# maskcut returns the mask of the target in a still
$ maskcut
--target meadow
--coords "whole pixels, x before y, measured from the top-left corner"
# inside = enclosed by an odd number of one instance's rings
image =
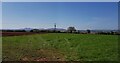
[[[117,61],[118,55],[118,36],[116,35],[106,35],[88,34],[79,34],[61,33],[47,33],[45,34],[36,34],[32,35],[14,36],[2,37],[2,60],[5,61]]]

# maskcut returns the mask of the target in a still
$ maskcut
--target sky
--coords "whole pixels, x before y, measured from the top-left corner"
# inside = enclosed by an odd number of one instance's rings
[[[62,28],[66,29],[70,26],[74,26],[75,28],[80,30],[93,29],[105,29],[103,30],[112,29],[118,29],[118,3],[116,2],[3,2],[2,5],[2,28],[5,29],[11,29],[28,28],[53,28],[54,23],[58,24],[57,25],[57,28]]]
[[[0,1],[0,29],[2,29],[2,3]]]
[[[4,2],[118,2],[120,0],[1,0]]]

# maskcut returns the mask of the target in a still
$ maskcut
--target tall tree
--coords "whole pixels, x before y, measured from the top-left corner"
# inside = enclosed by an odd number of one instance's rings
[[[92,32],[88,29],[87,28],[87,33],[91,33]]]
[[[76,31],[75,27],[69,27],[68,26],[67,31],[71,33]]]

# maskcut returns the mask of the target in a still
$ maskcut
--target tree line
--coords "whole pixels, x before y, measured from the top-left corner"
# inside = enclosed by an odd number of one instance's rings
[[[111,31],[109,32],[105,32],[101,31],[101,32],[92,33],[90,29],[88,29],[84,32],[79,31],[81,30],[76,30],[75,27],[68,27],[67,30],[62,31],[60,30],[56,30],[56,28],[53,30],[41,30],[37,29],[27,30],[2,30],[2,32],[27,32],[40,33],[42,32],[47,33],[69,33],[82,34],[99,34],[112,35],[120,35],[120,32]]]

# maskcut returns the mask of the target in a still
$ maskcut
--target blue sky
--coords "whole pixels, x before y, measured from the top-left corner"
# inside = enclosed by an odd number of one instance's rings
[[[53,28],[53,24],[56,23],[58,28],[65,28],[65,29],[70,26],[74,26],[77,29],[85,29],[83,30],[90,29],[118,29],[118,4],[115,2],[97,2],[99,3],[93,2],[95,3],[89,2],[71,2],[67,3],[63,2],[5,2],[3,3],[2,4],[2,27],[5,29],[23,28],[27,28],[25,27],[32,28]]]
[[[0,1],[0,29],[2,29],[2,3]]]
[[[120,0],[1,0],[4,2],[118,2]]]

